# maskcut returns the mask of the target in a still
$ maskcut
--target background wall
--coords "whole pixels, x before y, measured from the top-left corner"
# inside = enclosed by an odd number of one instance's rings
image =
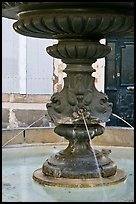
[[[45,52],[45,48],[52,44],[53,44],[53,40],[42,39],[38,39],[23,36],[18,34],[13,30],[12,25],[15,21],[3,18],[2,21],[2,80],[2,93],[9,93],[32,94],[53,94],[53,78],[52,80],[53,72],[53,59]]]

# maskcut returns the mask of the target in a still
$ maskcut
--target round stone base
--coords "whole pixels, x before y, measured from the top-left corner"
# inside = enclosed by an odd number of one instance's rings
[[[42,168],[35,170],[33,174],[33,179],[37,182],[42,185],[46,185],[62,187],[86,187],[93,187],[97,186],[110,185],[114,184],[119,183],[126,180],[126,175],[124,171],[119,169],[117,169],[117,171],[115,175],[107,178],[96,178],[82,179],[78,178],[80,179],[61,178],[49,177],[44,175],[42,171]]]

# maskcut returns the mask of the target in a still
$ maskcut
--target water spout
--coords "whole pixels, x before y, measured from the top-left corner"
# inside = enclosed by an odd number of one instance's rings
[[[13,140],[27,129],[29,128],[36,123],[45,117],[45,115],[41,117],[32,123],[24,129],[21,131],[16,135],[9,140],[3,145],[2,144],[2,148],[6,146],[8,144]]]
[[[82,116],[85,126],[87,132],[91,145],[92,150],[94,157],[98,172],[100,180],[100,181],[103,187],[103,180],[100,169],[97,158],[95,152],[94,148],[93,147],[92,140],[90,135],[89,130],[87,126],[87,125],[83,112],[81,111]],[[102,188],[105,201],[107,197],[105,192],[103,188]],[[94,130],[92,133],[93,136],[94,132]]]
[[[114,113],[112,113],[112,115],[121,120],[124,122],[133,129],[135,128],[132,126],[132,125],[122,118]]]

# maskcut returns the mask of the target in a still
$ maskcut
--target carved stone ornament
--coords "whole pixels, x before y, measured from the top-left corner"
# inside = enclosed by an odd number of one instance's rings
[[[47,2],[2,2],[2,16],[8,18],[17,20],[13,25],[14,30],[18,33],[27,36],[39,38],[53,39],[57,39],[59,43],[47,48],[47,53],[53,57],[61,59],[67,66],[64,71],[68,75],[64,80],[64,87],[59,93],[55,93],[51,98],[51,102],[47,104],[48,113],[56,125],[54,131],[59,135],[66,138],[69,142],[68,147],[47,159],[44,163],[41,169],[34,172],[33,178],[40,183],[49,185],[78,186],[86,187],[100,184],[100,173],[101,173],[103,184],[107,184],[122,181],[126,179],[125,173],[117,168],[116,164],[112,160],[108,158],[108,155],[101,151],[95,150],[96,159],[99,162],[97,167],[90,140],[97,136],[101,135],[104,131],[104,127],[99,124],[102,122],[107,122],[112,111],[112,104],[108,102],[108,98],[106,94],[98,91],[95,87],[95,79],[91,74],[95,71],[91,66],[97,59],[105,57],[111,50],[109,46],[100,44],[100,39],[111,37],[121,38],[122,36],[133,35],[134,31],[134,23],[133,10],[134,6],[133,2]],[[88,128],[87,132],[84,122],[86,122]],[[98,165],[100,171],[98,171]]]

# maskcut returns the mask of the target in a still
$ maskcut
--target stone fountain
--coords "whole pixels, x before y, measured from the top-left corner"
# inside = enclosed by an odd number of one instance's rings
[[[95,79],[91,74],[95,71],[91,65],[99,58],[105,57],[111,50],[110,46],[100,44],[100,40],[104,38],[113,37],[120,38],[126,35],[133,35],[134,28],[133,15],[133,3],[131,2],[74,2],[3,2],[2,7],[3,17],[9,18],[18,20],[13,25],[14,30],[20,34],[37,38],[57,39],[59,43],[47,48],[47,53],[53,57],[61,59],[67,66],[64,72],[68,75],[64,80],[64,87],[61,92],[53,94],[51,98],[51,103],[47,104],[48,113],[56,126],[54,130],[58,135],[66,138],[69,142],[68,147],[47,159],[41,168],[37,170],[33,173],[33,179],[41,184],[61,186],[82,187],[90,187],[100,185],[107,185],[123,181],[127,178],[124,171],[117,168],[117,166],[108,156],[108,154],[101,151],[95,150],[95,154],[98,162],[97,166],[90,142],[93,138],[100,135],[104,132],[104,128],[100,123],[107,122],[112,112],[112,103],[109,103],[107,95],[97,90],[94,85]],[[86,121],[88,130],[87,132],[84,120]],[[102,181],[100,183],[100,174]],[[98,165],[100,172],[98,171]]]

